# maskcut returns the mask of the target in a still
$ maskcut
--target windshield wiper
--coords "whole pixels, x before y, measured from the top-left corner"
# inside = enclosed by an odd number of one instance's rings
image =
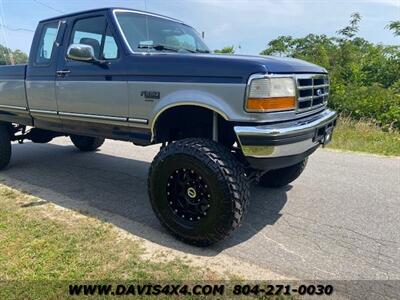
[[[138,48],[141,49],[154,49],[158,51],[162,51],[165,50],[169,51],[178,52],[181,50],[184,50],[192,53],[196,53],[196,51],[190,49],[182,48],[178,48],[170,47],[166,45],[160,44],[156,44],[154,45],[139,45]]]
[[[208,50],[203,50],[197,49],[196,52],[199,53],[210,53],[210,51]]]
[[[179,51],[179,49],[160,44],[157,44],[153,45],[139,45],[138,48],[141,49],[154,49],[158,51],[162,51],[165,50],[177,52]]]

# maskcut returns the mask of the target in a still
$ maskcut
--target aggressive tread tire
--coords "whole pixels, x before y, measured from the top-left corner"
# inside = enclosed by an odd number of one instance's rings
[[[0,126],[0,170],[4,169],[9,163],[11,158],[12,151],[11,144],[11,139],[10,134],[6,125],[2,124]]]
[[[105,141],[105,139],[104,138],[100,138],[90,137],[85,136],[71,135],[70,138],[73,144],[80,150],[86,152],[94,151],[101,147]]]
[[[220,241],[228,237],[240,225],[248,205],[250,196],[249,187],[249,180],[241,163],[227,148],[213,141],[199,138],[189,138],[172,143],[161,149],[151,164],[148,180],[148,191],[151,204],[155,213],[164,227],[177,238],[183,242],[197,246],[204,247]],[[207,216],[197,222],[187,222],[176,215],[168,205],[166,183],[170,174],[179,167],[196,169],[208,184],[211,191],[210,209]]]
[[[301,175],[305,168],[307,164],[307,158],[299,163],[285,168],[273,170],[269,171],[262,176],[259,181],[259,185],[264,187],[271,188],[278,188],[286,186],[295,180]]]

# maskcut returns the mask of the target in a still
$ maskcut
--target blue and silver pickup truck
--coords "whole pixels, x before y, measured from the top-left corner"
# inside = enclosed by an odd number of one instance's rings
[[[46,143],[58,136],[69,136],[73,144],[82,151],[94,151],[100,147],[106,138],[132,142],[137,145],[161,144],[160,151],[151,164],[148,180],[149,197],[155,213],[165,227],[178,238],[193,245],[206,246],[226,238],[240,225],[250,198],[250,184],[253,180],[264,187],[277,188],[287,185],[298,177],[305,168],[308,157],[320,146],[329,142],[336,122],[336,113],[327,108],[329,89],[328,74],[324,68],[299,60],[286,58],[211,54],[203,40],[193,28],[178,20],[148,12],[116,8],[107,8],[76,13],[45,20],[39,23],[33,41],[28,65],[0,66],[0,169],[9,165],[11,154],[11,142],[29,140],[35,143]]]

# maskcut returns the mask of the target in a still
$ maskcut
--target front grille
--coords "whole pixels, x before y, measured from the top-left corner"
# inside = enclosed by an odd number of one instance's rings
[[[328,101],[329,93],[329,79],[327,75],[317,74],[303,74],[299,75],[296,75],[297,89],[297,112],[300,113],[320,108],[326,106]]]

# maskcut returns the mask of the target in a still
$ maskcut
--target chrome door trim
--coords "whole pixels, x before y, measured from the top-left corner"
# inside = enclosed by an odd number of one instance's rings
[[[30,112],[33,113],[48,114],[53,115],[57,115],[57,111],[43,110],[34,109],[30,109]]]
[[[93,119],[104,120],[116,121],[127,122],[129,118],[123,117],[105,116],[101,115],[85,114],[79,113],[63,112],[59,112],[60,117],[61,116],[72,117],[77,117]]]
[[[0,105],[0,108],[13,109],[18,110],[22,110],[26,111],[27,109],[28,108],[19,106],[7,105]]]
[[[149,122],[148,119],[136,118],[128,118],[128,122],[133,123],[146,124],[146,126]]]

